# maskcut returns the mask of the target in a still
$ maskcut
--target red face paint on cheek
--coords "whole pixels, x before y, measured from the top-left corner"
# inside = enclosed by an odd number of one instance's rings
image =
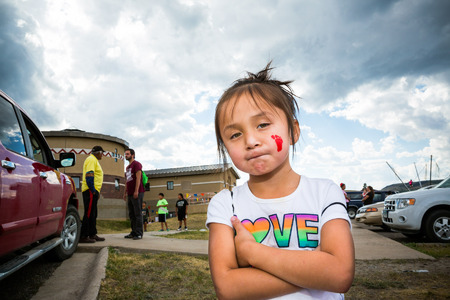
[[[274,139],[277,145],[277,150],[279,153],[282,149],[282,147],[283,141],[281,137],[277,135],[271,135],[272,139]]]

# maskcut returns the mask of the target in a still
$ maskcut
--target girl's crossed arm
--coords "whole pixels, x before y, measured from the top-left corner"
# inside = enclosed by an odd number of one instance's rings
[[[236,256],[236,252],[233,229],[226,225],[212,222],[209,226],[210,233],[209,240],[209,257],[211,269],[212,279],[214,283],[216,294],[219,299],[253,299],[274,297],[295,292],[301,289],[300,288],[257,268],[239,268]],[[255,239],[248,233],[253,240]]]
[[[351,286],[354,275],[354,247],[349,224],[345,219],[333,219],[324,224],[321,231],[321,238],[320,251],[299,251],[274,248],[263,245],[256,242],[250,232],[248,232],[236,217],[232,217],[232,223],[236,231],[235,243],[236,253],[240,265],[252,265],[255,269],[263,270],[268,273],[294,285],[317,290],[321,290],[342,293],[346,292]]]

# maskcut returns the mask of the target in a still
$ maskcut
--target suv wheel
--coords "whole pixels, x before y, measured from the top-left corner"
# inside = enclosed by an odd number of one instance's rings
[[[450,242],[450,211],[441,209],[433,212],[427,217],[425,225],[426,234],[429,239],[435,242],[439,242],[448,243]]]
[[[356,215],[356,209],[354,207],[350,207],[349,209],[348,207],[348,215],[350,219],[354,219]]]
[[[76,251],[79,239],[80,238],[81,224],[80,218],[77,210],[73,205],[69,205],[67,209],[62,232],[61,233],[62,243],[56,247],[48,253],[49,257],[53,260],[61,261],[66,259],[72,256],[72,254]]]

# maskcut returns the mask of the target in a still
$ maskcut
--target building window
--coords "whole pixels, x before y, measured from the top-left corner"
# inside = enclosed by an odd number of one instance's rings
[[[115,162],[119,161],[118,160],[117,158],[118,156],[118,150],[119,149],[115,148],[115,154],[114,152]]]
[[[116,190],[120,190],[120,180],[116,178],[115,181],[115,188]]]
[[[73,176],[72,178],[75,184],[76,189],[79,189],[80,187],[80,177]]]
[[[150,182],[147,182],[145,185],[145,191],[150,191]]]
[[[173,190],[174,188],[174,182],[172,181],[167,181],[167,190]]]

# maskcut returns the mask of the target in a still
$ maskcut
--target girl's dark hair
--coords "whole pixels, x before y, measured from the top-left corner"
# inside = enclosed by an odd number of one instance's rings
[[[184,197],[182,193],[177,194],[182,197],[183,200],[184,198]]]
[[[219,156],[226,164],[226,149],[220,131],[220,118],[223,110],[231,99],[238,99],[244,94],[250,95],[255,105],[259,107],[257,99],[265,102],[273,108],[277,107],[283,111],[287,119],[289,132],[292,140],[295,141],[295,121],[297,120],[298,106],[295,95],[290,85],[294,81],[281,81],[271,78],[272,62],[271,60],[264,69],[255,74],[248,72],[246,77],[236,80],[231,87],[226,90],[221,97],[216,107],[215,116],[215,128],[217,144]],[[293,141],[293,151],[295,152],[295,143]]]

